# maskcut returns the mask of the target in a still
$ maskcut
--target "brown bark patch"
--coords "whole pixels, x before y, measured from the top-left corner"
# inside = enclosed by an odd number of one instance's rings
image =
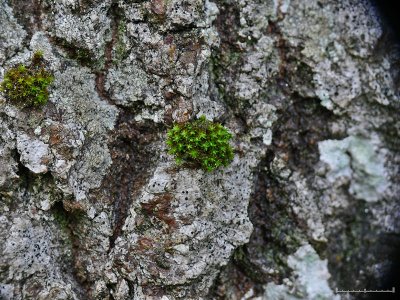
[[[175,229],[177,225],[175,219],[170,215],[171,211],[171,204],[173,197],[171,193],[166,193],[156,197],[147,203],[141,203],[141,207],[144,212],[148,215],[156,218],[165,223],[168,227],[169,231]]]

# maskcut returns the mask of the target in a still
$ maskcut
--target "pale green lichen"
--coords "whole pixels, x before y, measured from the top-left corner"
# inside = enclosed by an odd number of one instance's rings
[[[328,140],[319,142],[320,160],[328,164],[330,169],[327,175],[328,180],[333,182],[340,178],[346,178],[350,180],[350,186],[349,191],[355,198],[370,201],[376,201],[382,198],[382,194],[388,185],[386,177],[386,172],[384,166],[384,159],[383,155],[374,150],[374,146],[370,140],[362,137],[354,136],[350,136],[342,140]]]
[[[317,253],[310,245],[307,244],[302,246],[293,254],[289,256],[287,261],[288,265],[293,271],[292,276],[288,279],[284,279],[284,282],[281,286],[271,282],[267,284],[265,289],[264,298],[274,300],[282,299],[293,300],[299,299],[322,300],[336,300],[340,299],[339,296],[335,295],[329,286],[328,281],[330,274],[327,265],[327,260],[321,260]]]

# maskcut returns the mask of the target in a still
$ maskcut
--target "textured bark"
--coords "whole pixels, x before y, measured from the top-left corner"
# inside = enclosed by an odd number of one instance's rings
[[[337,295],[336,289],[391,289],[390,273],[398,264],[395,251],[400,247],[400,193],[399,48],[375,7],[369,1],[355,0],[291,0],[153,0],[149,1],[87,0],[0,0],[0,81],[7,69],[20,63],[28,64],[33,53],[40,49],[56,79],[50,88],[50,101],[42,108],[18,108],[0,94],[0,238],[0,299],[361,299],[367,295]],[[177,166],[165,146],[167,129],[175,122],[184,122],[202,116],[222,123],[233,134],[234,160],[228,167],[209,172],[185,166]]]

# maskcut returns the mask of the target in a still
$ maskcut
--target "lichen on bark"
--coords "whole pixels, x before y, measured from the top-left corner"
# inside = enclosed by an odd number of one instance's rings
[[[335,299],[334,289],[377,289],[384,287],[398,248],[400,231],[399,134],[398,47],[375,7],[367,1],[293,1],[219,0],[79,1],[0,1],[0,82],[10,67],[28,62],[34,51],[41,50],[55,79],[50,91],[48,103],[39,110],[17,107],[0,95],[0,235],[0,299],[249,299]],[[176,166],[166,146],[167,130],[175,123],[182,124],[203,116],[221,124],[231,132],[234,157],[230,165],[212,172]]]

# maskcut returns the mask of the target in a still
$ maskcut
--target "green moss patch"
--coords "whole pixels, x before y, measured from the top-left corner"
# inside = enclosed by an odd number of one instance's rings
[[[175,124],[168,132],[167,144],[169,148],[169,153],[175,156],[177,164],[181,164],[185,162],[201,168],[207,171],[211,171],[221,166],[227,166],[233,159],[233,148],[228,144],[232,136],[225,127],[218,123],[215,123],[206,119],[204,115],[197,120],[181,124]]]
[[[3,82],[0,85],[0,91],[4,94],[6,99],[14,104],[24,107],[41,106],[47,103],[49,96],[48,87],[54,80],[52,73],[47,70],[46,67],[42,52],[39,51],[34,53],[30,66],[26,66],[21,64],[6,71]]]

